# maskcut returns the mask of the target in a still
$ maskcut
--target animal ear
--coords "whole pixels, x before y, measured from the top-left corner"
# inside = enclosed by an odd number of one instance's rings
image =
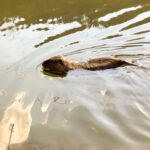
[[[63,55],[59,54],[58,57],[63,58],[64,58]]]

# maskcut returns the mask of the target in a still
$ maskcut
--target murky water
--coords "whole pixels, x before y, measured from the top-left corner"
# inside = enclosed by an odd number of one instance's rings
[[[150,150],[150,71],[136,67],[129,66],[121,68],[93,72],[87,71],[79,71],[71,72],[64,78],[47,76],[42,74],[41,69],[41,62],[50,57],[61,54],[67,57],[67,59],[79,61],[87,61],[87,59],[108,56],[112,56],[124,59],[128,61],[133,60],[135,63],[150,67],[150,0],[125,0],[127,1],[111,0],[106,1],[100,0],[56,0],[26,0],[22,1],[18,0],[1,0],[0,3],[0,150],[4,150],[8,149],[15,150],[96,150]]]

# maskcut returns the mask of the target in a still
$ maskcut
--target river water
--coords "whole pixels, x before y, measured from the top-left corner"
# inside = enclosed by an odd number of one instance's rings
[[[41,70],[41,62],[51,57],[60,54],[64,55],[67,59],[79,61],[83,62],[89,59],[94,58],[109,56],[120,58],[129,61],[133,61],[138,64],[148,67],[150,66],[150,0],[127,0],[123,1],[117,0],[48,0],[26,0],[22,1],[18,0],[1,0],[0,3],[0,150],[4,150],[8,149],[13,150],[150,150],[150,71],[142,68],[129,66],[102,71],[84,71],[82,70],[70,72],[65,78],[44,75]]]

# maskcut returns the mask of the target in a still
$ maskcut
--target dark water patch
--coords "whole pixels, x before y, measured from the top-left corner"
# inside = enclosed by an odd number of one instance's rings
[[[134,17],[135,19],[138,15],[139,13],[139,15],[146,12],[149,6],[145,5],[137,5],[139,6],[129,8],[125,8],[121,10],[117,11],[119,12],[114,12],[114,15],[112,15],[113,13],[111,15],[111,12],[109,17],[109,14],[101,18],[98,19],[103,21],[99,22],[105,27],[113,26],[119,24],[121,24],[133,19]],[[140,20],[139,22],[135,23],[132,25],[129,25],[129,27],[130,29],[130,26],[132,27],[131,28],[137,25],[143,24],[141,23],[145,21],[147,23],[149,19],[149,18],[147,18],[143,21]],[[128,27],[125,27],[126,30],[127,28],[128,30]],[[120,31],[124,30],[124,27],[123,29]],[[146,16],[148,17],[148,15]]]
[[[150,44],[150,42],[137,42],[133,43],[128,43],[131,44],[141,44],[145,45],[146,44]]]
[[[145,31],[134,33],[135,35],[142,34],[150,32],[150,30],[147,30]]]
[[[112,35],[107,37],[101,40],[103,40],[110,39],[122,36],[121,34],[116,34],[118,35]]]
[[[142,7],[140,4],[139,6],[127,8],[124,8],[120,10],[107,14],[107,15],[100,18],[98,20],[104,27],[115,26],[113,25],[121,24],[127,21],[127,20],[131,20],[132,19],[137,15],[137,11],[140,9],[141,11]]]
[[[136,44],[131,45],[133,44],[129,45],[125,45],[117,47],[117,48],[122,49],[132,47],[142,47],[144,45]]]
[[[136,41],[146,38],[144,37],[140,37],[142,38],[137,38],[129,40],[126,41],[128,42],[132,41]]]
[[[47,39],[40,43],[34,46],[36,47],[36,48],[44,44],[54,40],[60,38],[64,36],[66,36],[70,34],[77,33],[75,32],[81,31],[85,29],[85,26],[80,26],[82,27],[72,29],[68,31],[66,31],[63,33],[59,34],[55,36],[48,37]]]
[[[76,41],[74,42],[69,44],[69,45],[78,44],[79,42],[80,41]]]
[[[0,15],[0,20],[2,20],[5,18],[17,17],[18,16],[24,18],[25,18],[25,23],[29,26],[32,24],[36,24],[40,22],[41,17],[44,23],[45,22],[49,19],[59,18],[63,18],[62,19],[61,23],[67,23],[73,21],[77,21],[84,24],[83,17],[84,15],[88,17],[89,19],[85,21],[88,23],[88,26],[98,26],[97,19],[100,17],[104,16],[109,13],[116,12],[122,9],[123,8],[128,8],[133,6],[137,6],[141,5],[143,8],[147,3],[148,5],[148,0],[133,2],[127,2],[121,3],[115,7],[113,7],[114,2],[115,3],[119,3],[119,2],[120,1],[116,0],[113,2],[109,1],[105,2],[102,0],[101,1],[95,0],[94,4],[93,1],[89,0],[88,3],[85,0],[81,2],[82,1],[77,0],[77,1],[73,0],[72,2],[68,1],[62,1],[58,0],[57,2],[53,0],[46,0],[42,1],[38,0],[38,1],[33,0],[32,2],[29,2],[29,0],[25,0],[23,3],[18,0],[13,1],[13,4],[11,1],[5,2],[2,0],[0,3],[1,14]],[[110,24],[108,23],[110,27],[111,23]],[[7,8],[8,12],[5,8]],[[121,18],[125,18],[127,17],[123,17]],[[1,23],[3,24],[3,20]]]
[[[47,31],[50,29],[48,28],[37,28],[36,31],[44,31],[42,30]]]
[[[149,23],[150,22],[150,18],[147,18],[143,20],[130,25],[126,27],[121,30],[122,31],[134,28],[135,27],[139,26],[143,24]],[[150,13],[148,14],[145,15],[150,15]]]

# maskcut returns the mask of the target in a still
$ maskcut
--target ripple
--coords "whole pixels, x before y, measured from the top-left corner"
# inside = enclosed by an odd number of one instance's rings
[[[150,121],[149,115],[150,113],[149,97],[150,81],[150,71],[139,67],[129,66],[101,71],[94,71],[78,70],[70,72],[65,78],[43,75],[41,63],[45,60],[53,56],[60,54],[64,55],[67,59],[81,62],[85,62],[93,58],[113,56],[129,61],[133,61],[137,64],[141,64],[149,68],[150,64],[149,37],[149,18],[150,14],[149,7],[149,3],[147,0],[139,1],[125,1],[121,3],[114,1],[103,2],[98,0],[92,1],[58,1],[54,3],[48,0],[35,2],[34,0],[29,3],[25,0],[22,4],[16,0],[12,9],[10,3],[4,2],[0,4],[1,8],[0,37],[0,80],[0,131],[0,149],[6,150],[8,145],[10,135],[13,124],[14,126],[10,143],[10,149],[39,149],[92,150],[106,149],[109,150],[119,149],[138,150],[146,150],[150,149],[149,141],[150,137],[149,127]]]
[[[135,7],[125,8],[116,12],[111,13],[106,15],[106,16],[98,18],[99,23],[101,21],[107,21],[111,20],[111,19],[119,16],[125,13],[136,10],[142,8],[142,6],[139,6]]]

